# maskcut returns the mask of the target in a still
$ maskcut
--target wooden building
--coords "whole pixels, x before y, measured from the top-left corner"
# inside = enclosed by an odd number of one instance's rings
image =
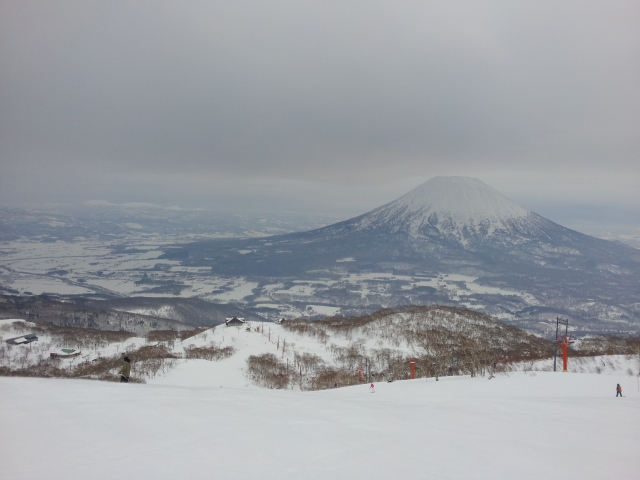
[[[235,316],[234,316],[230,318],[226,318],[226,325],[227,327],[232,326],[240,326],[244,324],[245,323],[244,318],[239,318]]]

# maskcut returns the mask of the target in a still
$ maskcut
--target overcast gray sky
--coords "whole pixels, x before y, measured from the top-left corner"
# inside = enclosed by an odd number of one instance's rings
[[[0,1],[0,205],[78,202],[99,198],[116,203],[140,201],[189,207],[342,212],[347,216],[381,205],[435,175],[474,175],[527,207],[551,216],[564,211],[640,211],[640,2],[592,1],[331,1],[98,1]]]

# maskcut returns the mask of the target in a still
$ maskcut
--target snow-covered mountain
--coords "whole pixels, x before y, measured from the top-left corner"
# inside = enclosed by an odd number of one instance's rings
[[[443,296],[437,291],[415,290],[416,283],[385,287],[391,295],[374,306],[392,306],[417,303],[458,302],[493,314],[536,323],[542,313],[568,315],[585,324],[606,325],[609,330],[640,330],[640,251],[629,246],[588,236],[564,227],[520,206],[479,180],[465,177],[435,177],[400,198],[360,216],[315,230],[260,239],[202,242],[167,250],[166,258],[180,259],[186,265],[211,266],[213,274],[295,279],[326,278],[345,273],[389,272],[398,274],[432,276],[455,274],[475,277],[478,284],[494,288],[506,288],[521,294],[519,299],[467,293],[464,299]],[[340,294],[328,288],[313,301],[325,298],[330,305],[356,305],[366,292]]]
[[[403,231],[413,237],[425,237],[436,231],[451,240],[466,244],[473,238],[484,238],[526,230],[539,223],[540,217],[525,209],[477,179],[468,177],[435,177],[394,201],[358,218],[357,224],[359,229],[379,228],[382,224],[395,231]]]
[[[201,263],[212,260],[217,268],[276,274],[284,270],[292,272],[308,271],[309,267],[326,268],[344,258],[352,258],[348,268],[361,267],[368,271],[374,264],[394,262],[411,263],[416,269],[439,268],[466,260],[477,265],[490,262],[493,269],[500,268],[500,263],[525,263],[542,266],[559,263],[580,264],[582,259],[604,263],[610,261],[631,259],[634,265],[640,265],[640,251],[627,246],[591,237],[561,226],[518,205],[478,179],[466,177],[435,177],[396,200],[355,218],[310,231],[277,236],[259,240],[204,242],[187,247],[190,261]],[[228,255],[224,245],[248,249],[251,255]]]
[[[492,239],[502,242],[507,241],[519,243],[523,237],[535,235],[544,235],[545,230],[553,226],[553,223],[522,207],[479,180],[471,177],[435,177],[399,198],[368,213],[326,229],[339,235],[346,230],[372,233],[382,231],[392,234],[404,234],[413,239],[437,238],[454,244],[472,248],[474,244]]]

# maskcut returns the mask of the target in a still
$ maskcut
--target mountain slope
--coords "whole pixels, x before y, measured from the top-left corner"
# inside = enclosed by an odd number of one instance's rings
[[[464,245],[474,238],[486,238],[525,228],[536,222],[531,213],[476,179],[463,177],[436,177],[418,187],[396,200],[360,217],[354,222],[357,229],[379,228],[382,224],[395,231],[402,231],[413,237],[425,237],[437,232],[452,241],[457,241]]]
[[[625,268],[615,262],[640,267],[640,251],[624,245],[588,236],[561,226],[519,206],[478,180],[462,177],[436,177],[396,200],[358,217],[312,231],[271,237],[264,239],[217,241],[192,244],[179,251],[171,250],[165,256],[185,259],[185,264],[211,265],[217,273],[241,273],[275,275],[300,274],[310,269],[332,267],[343,258],[353,258],[348,267],[362,267],[366,270],[382,262],[407,262],[419,269],[444,268],[448,265],[466,263],[468,267],[489,265],[494,273],[519,265],[548,267],[586,267],[594,263],[601,264],[613,263],[616,268]],[[248,249],[250,254],[238,254],[237,249]]]
[[[518,315],[531,315],[530,307],[551,307],[561,314],[573,310],[593,322],[600,320],[603,314],[615,310],[615,320],[640,329],[640,251],[628,246],[588,236],[564,227],[521,207],[478,180],[464,177],[436,177],[396,200],[358,217],[315,230],[260,239],[201,242],[166,250],[165,257],[179,259],[186,265],[211,265],[213,274],[232,275],[251,275],[261,277],[312,278],[349,272],[389,271],[433,275],[445,273],[476,276],[481,284],[494,287],[505,287],[530,294],[536,299],[519,309]],[[387,305],[403,304],[398,300]]]

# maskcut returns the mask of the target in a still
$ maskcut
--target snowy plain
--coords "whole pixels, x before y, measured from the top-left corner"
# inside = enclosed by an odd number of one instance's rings
[[[477,277],[449,274],[426,277],[422,275],[399,275],[387,272],[351,273],[338,269],[330,273],[326,279],[294,280],[289,287],[282,284],[261,284],[241,276],[219,276],[212,274],[210,267],[196,267],[182,266],[179,261],[162,258],[162,248],[168,244],[194,240],[161,235],[141,235],[110,240],[80,239],[73,242],[44,242],[24,239],[0,242],[0,288],[12,294],[35,295],[47,294],[78,295],[95,293],[117,297],[139,296],[148,297],[194,297],[217,303],[234,303],[247,307],[268,308],[260,313],[271,320],[283,316],[290,318],[341,314],[342,306],[333,304],[324,293],[332,288],[349,291],[353,301],[366,305],[370,303],[377,304],[393,297],[394,293],[411,294],[415,288],[431,287],[452,300],[476,309],[484,306],[476,300],[464,301],[464,297],[480,294],[520,297],[528,304],[534,305],[538,303],[532,296],[517,290],[480,285]],[[161,285],[173,285],[160,293],[154,288]],[[148,283],[139,283],[144,274],[148,276]],[[350,258],[345,258],[337,265],[345,265]]]

